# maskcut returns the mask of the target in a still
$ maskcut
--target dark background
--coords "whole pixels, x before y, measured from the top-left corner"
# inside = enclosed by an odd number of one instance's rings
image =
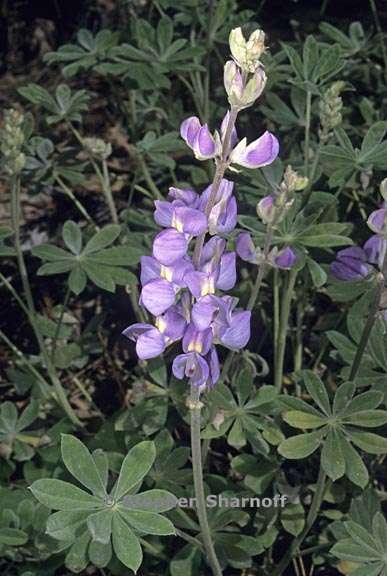
[[[38,57],[40,53],[51,50],[68,41],[79,28],[85,27],[93,31],[106,27],[122,26],[123,18],[130,18],[130,11],[149,4],[148,0],[1,0],[0,5],[0,72],[23,73],[23,68]],[[241,10],[248,8],[255,11],[257,19],[268,34],[272,43],[279,37],[284,40],[292,38],[299,31],[302,35],[314,31],[322,19],[344,30],[350,22],[358,20],[362,23],[364,28],[373,27],[374,22],[369,0],[240,0],[238,4]],[[383,0],[374,0],[383,30],[387,29],[387,2]]]

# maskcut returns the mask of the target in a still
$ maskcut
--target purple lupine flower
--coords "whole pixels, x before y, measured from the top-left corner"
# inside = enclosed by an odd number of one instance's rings
[[[372,212],[367,221],[367,223],[370,229],[377,234],[382,235],[387,235],[387,207],[383,207],[373,212]]]
[[[226,234],[235,228],[237,221],[237,207],[235,197],[232,195],[234,183],[226,179],[222,179],[221,183],[217,192],[214,205],[210,212],[208,219],[209,231],[211,235],[218,234]],[[208,202],[212,189],[212,185],[210,185],[202,193],[200,201],[200,206],[203,211]]]
[[[190,117],[181,123],[180,132],[181,136],[193,151],[197,159],[204,160],[214,158],[218,151],[218,147],[215,139],[211,134],[207,125],[201,125],[200,120],[196,117]]]
[[[377,235],[372,235],[366,242],[363,247],[367,259],[369,263],[377,265],[380,269],[382,269],[387,250],[387,238]]]
[[[370,268],[367,262],[367,257],[365,251],[358,247],[349,247],[338,252],[335,260],[330,266],[330,270],[333,276],[337,279],[346,281],[360,279],[367,276],[370,272]]]
[[[131,340],[136,342],[136,352],[139,358],[144,360],[156,357],[162,353],[166,346],[166,340],[162,333],[155,327],[149,324],[141,323],[137,323],[130,326],[123,331],[123,335],[124,335]]]
[[[174,360],[172,366],[172,371],[175,377],[179,379],[186,377],[189,379],[189,383],[199,387],[206,385],[210,374],[210,370],[207,361],[199,354],[195,352],[190,352],[188,353],[178,355]]]
[[[279,149],[279,143],[276,137],[267,130],[261,137],[249,144],[247,144],[246,138],[241,140],[231,153],[230,157],[231,163],[240,165],[249,168],[256,168],[265,166],[270,164],[275,160],[278,155]]]
[[[236,242],[236,251],[238,255],[242,260],[253,263],[258,263],[258,261],[256,249],[251,237],[251,235],[247,232],[243,232],[238,235]]]
[[[143,286],[153,279],[162,278],[180,287],[185,287],[186,283],[184,279],[186,273],[194,270],[194,267],[190,259],[184,257],[176,261],[170,266],[163,265],[153,257],[147,256],[141,256],[141,272],[140,279]]]
[[[207,231],[207,219],[204,213],[199,210],[185,206],[180,206],[177,202],[155,201],[156,210],[154,216],[156,223],[163,227],[173,227],[178,231],[193,236],[197,236]]]
[[[168,266],[173,264],[185,256],[188,248],[188,240],[185,234],[178,231],[176,229],[170,228],[159,233],[155,238],[153,244],[153,256],[162,264]]]
[[[140,300],[140,304],[144,306],[148,311],[157,316],[163,313],[175,303],[176,293],[176,289],[172,283],[162,278],[152,280],[144,285],[141,292]]]
[[[285,247],[285,248],[277,252],[273,252],[269,257],[273,266],[282,269],[289,269],[293,267],[297,261],[297,257],[293,250],[289,247]]]

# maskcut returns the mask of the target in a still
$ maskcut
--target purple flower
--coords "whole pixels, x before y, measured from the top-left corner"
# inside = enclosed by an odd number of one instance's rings
[[[172,228],[170,228],[159,233],[155,238],[153,244],[153,256],[162,264],[168,266],[173,264],[184,256],[185,256],[188,248],[188,240],[184,234]]]
[[[184,257],[181,259],[176,261],[170,266],[166,266],[162,264],[154,258],[149,256],[141,256],[141,273],[140,278],[142,286],[146,284],[150,281],[159,278],[163,278],[175,284],[180,287],[185,287],[186,285],[184,278],[187,273],[194,270],[194,267],[192,263],[188,258]]]
[[[141,323],[137,323],[130,326],[123,331],[123,335],[131,340],[136,342],[136,352],[139,358],[145,360],[158,356],[164,351],[166,344],[166,338],[157,328],[149,324]]]
[[[267,131],[262,136],[248,145],[246,138],[240,141],[231,153],[230,158],[232,163],[240,165],[249,168],[257,168],[271,164],[277,157],[279,150],[279,144],[277,139],[274,135]]]
[[[210,373],[209,367],[205,359],[199,354],[195,352],[190,352],[188,353],[179,355],[173,360],[172,371],[176,378],[181,379],[185,377],[189,378],[189,383],[199,387],[203,386],[207,383]]]
[[[235,228],[237,221],[237,207],[235,197],[232,195],[234,183],[226,179],[222,179],[221,183],[217,192],[214,205],[209,215],[208,222],[210,235],[213,235],[218,233],[225,234],[229,233]],[[200,207],[204,211],[210,197],[212,189],[212,184],[203,191],[200,201]]]
[[[387,238],[377,235],[372,235],[366,242],[363,247],[367,259],[369,263],[377,265],[381,270],[382,268],[385,257],[387,250]]]
[[[211,134],[206,123],[203,127],[197,117],[190,117],[181,123],[180,134],[187,144],[193,151],[197,159],[202,160],[213,158],[216,154],[218,150],[214,137]]]
[[[188,326],[183,338],[183,351],[187,353],[188,352],[196,352],[204,356],[208,353],[212,344],[213,338],[212,330],[209,327],[204,330],[198,330],[196,326],[192,322]]]
[[[258,263],[257,254],[255,246],[252,240],[251,235],[247,232],[243,232],[238,235],[236,242],[236,251],[238,255],[242,260],[253,263]]]
[[[175,303],[176,291],[173,284],[161,278],[152,280],[143,287],[140,298],[140,304],[144,306],[148,311],[157,316],[163,313]]]
[[[384,207],[372,212],[367,221],[369,228],[374,232],[381,235],[387,234],[387,208]]]
[[[370,268],[366,262],[367,260],[366,253],[360,247],[350,247],[337,252],[336,261],[331,264],[330,269],[333,276],[339,280],[346,280],[344,281],[360,279],[367,276],[370,272]]]
[[[232,313],[229,324],[222,327],[219,332],[219,341],[225,346],[233,350],[237,350],[245,347],[250,339],[250,328],[251,312],[249,311],[237,310]]]
[[[164,227],[173,227],[179,232],[188,234],[192,236],[197,236],[207,231],[207,219],[204,213],[196,209],[185,206],[179,206],[174,202],[172,203],[164,201],[155,201],[156,209],[154,216],[156,223]]]
[[[289,247],[285,248],[272,254],[270,258],[271,262],[273,266],[282,269],[289,269],[293,267],[297,261],[297,257],[293,250]]]

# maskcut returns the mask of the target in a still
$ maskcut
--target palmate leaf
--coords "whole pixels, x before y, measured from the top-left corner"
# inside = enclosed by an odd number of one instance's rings
[[[348,536],[337,543],[331,548],[330,553],[339,558],[350,562],[354,562],[361,565],[355,571],[350,573],[360,576],[368,576],[373,575],[378,576],[385,573],[387,569],[386,544],[387,540],[387,521],[379,511],[374,516],[372,522],[372,530],[367,529],[358,523],[353,521],[348,521],[344,523],[345,530]]]
[[[291,426],[305,430],[319,428],[314,432],[294,436],[281,442],[278,448],[279,453],[287,459],[300,459],[306,457],[322,446],[321,457],[321,466],[331,480],[335,481],[345,475],[355,484],[364,488],[369,480],[368,472],[360,456],[354,446],[372,454],[387,454],[387,439],[373,433],[363,431],[362,428],[371,428],[383,425],[387,422],[387,411],[374,409],[382,402],[383,395],[374,391],[369,391],[354,397],[356,387],[354,382],[344,382],[336,392],[332,403],[323,383],[317,375],[310,371],[303,371],[303,378],[309,394],[321,410],[316,410],[300,399],[281,395],[278,403],[286,408],[281,417]]]
[[[62,233],[63,239],[70,252],[58,247],[46,244],[37,246],[32,249],[33,255],[47,262],[38,269],[38,274],[43,276],[64,273],[69,273],[68,284],[71,290],[78,295],[85,289],[88,279],[98,287],[111,292],[115,292],[116,284],[124,285],[138,282],[136,276],[125,267],[138,264],[142,252],[138,247],[130,245],[120,246],[110,246],[120,236],[121,228],[117,225],[107,225],[93,236],[82,249],[83,244],[81,231],[78,225],[71,221],[66,221]]]
[[[106,489],[108,478],[108,461],[105,454],[97,450],[91,454],[81,441],[71,435],[62,435],[61,449],[64,462],[70,473],[80,482],[98,496],[94,496],[72,484],[56,479],[39,479],[32,484],[31,491],[41,504],[58,511],[50,515],[47,522],[47,533],[53,538],[68,545],[72,544],[67,554],[65,564],[70,570],[78,572],[84,569],[90,561],[95,565],[103,567],[108,564],[112,556],[113,550],[119,560],[135,572],[142,562],[142,549],[137,534],[169,535],[176,534],[172,522],[160,514],[175,507],[177,500],[172,494],[164,490],[151,490],[138,494],[127,494],[137,488],[149,471],[155,459],[155,446],[153,442],[146,441],[134,446],[123,460],[117,481],[111,493],[107,496]]]

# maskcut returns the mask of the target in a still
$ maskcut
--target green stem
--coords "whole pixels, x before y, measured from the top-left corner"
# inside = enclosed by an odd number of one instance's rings
[[[281,308],[279,328],[278,335],[278,339],[276,343],[275,381],[275,384],[278,390],[281,390],[283,381],[284,363],[288,327],[289,321],[291,302],[298,271],[294,269],[290,271],[288,282],[283,297]]]
[[[385,44],[383,38],[383,31],[377,10],[376,5],[374,0],[369,0],[369,1],[375,24],[375,26],[379,35],[381,53],[382,53],[384,64],[384,76],[387,81],[387,52]]]
[[[204,550],[202,543],[195,537],[194,537],[179,529],[176,529],[176,534],[180,537],[187,541],[188,543],[192,544],[197,547],[203,552]]]
[[[149,187],[153,194],[154,198],[161,199],[163,199],[163,196],[154,181],[151,175],[147,165],[144,159],[141,155],[138,155],[138,160],[144,179]]]
[[[98,228],[94,221],[80,201],[76,198],[72,191],[65,183],[59,175],[55,174],[55,180],[58,184],[62,190],[64,194],[68,196],[71,201],[72,201],[79,211],[83,216],[94,228],[98,229]]]
[[[112,220],[115,225],[119,223],[117,212],[112,193],[110,178],[107,163],[104,158],[102,161],[102,175],[97,165],[98,170],[97,174],[100,174],[100,179],[102,188],[104,193],[107,204],[108,205]]]
[[[11,179],[11,215],[14,234],[14,240],[19,272],[29,312],[29,319],[37,339],[45,366],[55,390],[57,398],[62,407],[72,422],[77,425],[81,424],[68,401],[68,400],[45,345],[43,337],[36,321],[36,311],[23,254],[20,238],[20,179],[16,176]]]
[[[296,345],[294,363],[294,367],[295,371],[301,370],[303,361],[303,329],[304,307],[304,302],[302,298],[297,299],[296,324]]]
[[[53,360],[55,353],[58,339],[62,325],[64,314],[68,306],[70,296],[71,292],[70,287],[67,287],[64,300],[61,311],[56,328],[52,344],[51,357]]]
[[[279,296],[279,271],[275,267],[273,277],[273,305],[274,309],[273,314],[273,330],[274,352],[274,364],[276,364],[277,350],[277,346],[279,330],[280,304],[279,306],[280,301]]]
[[[304,528],[300,535],[294,538],[288,549],[274,570],[271,576],[280,576],[287,568],[313,526],[317,518],[323,499],[326,488],[326,475],[321,465],[320,466],[316,487],[316,488]]]
[[[247,310],[252,310],[254,307],[258,297],[267,266],[267,260],[271,246],[273,235],[273,228],[274,222],[268,224],[265,239],[263,251],[262,263],[259,265],[256,280],[251,293],[247,306]]]
[[[358,373],[364,353],[366,349],[368,342],[370,336],[379,312],[382,296],[384,291],[385,277],[382,272],[379,272],[377,276],[377,282],[374,300],[373,300],[360,340],[352,365],[350,373],[349,380],[353,381],[356,377]],[[382,269],[385,270],[387,263],[387,252]]]
[[[304,154],[304,167],[305,175],[308,176],[309,168],[309,156],[310,136],[311,114],[311,109],[312,95],[310,91],[311,90],[307,90],[306,97],[306,108],[305,127],[305,131]]]
[[[200,400],[200,388],[191,384],[191,392],[189,404],[191,415],[191,439],[192,461],[193,474],[197,511],[201,532],[201,536],[208,560],[213,572],[214,576],[222,576],[222,570],[219,563],[212,540],[210,529],[207,516],[205,492],[204,489],[201,444],[200,438],[201,428],[201,412],[202,404]]]

